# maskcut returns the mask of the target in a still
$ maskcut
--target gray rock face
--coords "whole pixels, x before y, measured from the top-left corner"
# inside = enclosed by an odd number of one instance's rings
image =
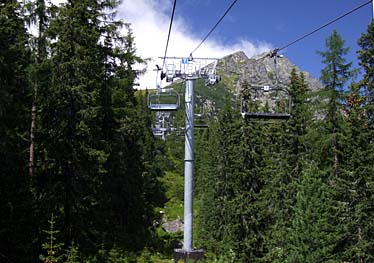
[[[292,69],[295,68],[297,72],[303,72],[306,80],[312,90],[320,89],[322,86],[318,80],[310,75],[308,72],[302,71],[288,59],[284,57],[276,59],[276,66],[273,58],[268,57],[265,53],[249,59],[244,52],[240,51],[222,58],[219,62],[217,68],[218,73],[223,77],[223,79],[229,87],[234,93],[238,93],[244,81],[246,81],[250,84],[257,85],[273,85],[276,81],[276,75],[278,78],[279,82],[285,85],[289,84],[289,79]]]
[[[162,226],[165,231],[169,233],[174,233],[176,232],[183,231],[183,223],[180,218],[178,218],[174,220],[175,221],[167,222],[163,223]]]

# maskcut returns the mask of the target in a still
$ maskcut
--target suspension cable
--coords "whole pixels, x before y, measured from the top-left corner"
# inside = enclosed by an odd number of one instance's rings
[[[194,53],[206,40],[210,35],[216,28],[221,22],[228,13],[236,3],[239,0],[234,0],[229,7],[225,12],[223,15],[214,26],[209,32],[203,39],[199,44],[190,54]]]
[[[174,16],[176,5],[176,0],[174,0],[174,2],[172,12],[169,28],[167,40],[165,51],[163,59],[163,62],[161,70],[163,70],[164,69],[166,57],[169,43],[171,31],[173,22]]]
[[[312,31],[304,35],[285,45],[280,48],[275,49],[273,52],[275,51],[275,53],[288,47],[304,39],[309,36],[326,27],[352,13],[365,6],[373,1],[374,0],[370,0],[356,7],[344,14],[334,19]]]

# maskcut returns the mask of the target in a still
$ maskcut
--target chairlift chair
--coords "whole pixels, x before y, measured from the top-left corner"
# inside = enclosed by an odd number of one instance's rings
[[[152,128],[152,133],[153,131],[154,136],[159,136],[164,135],[164,130],[160,128]]]
[[[166,82],[173,82],[173,81],[175,77],[175,65],[173,64],[168,64],[167,68],[166,77]]]
[[[249,90],[250,94],[246,96],[242,96],[241,103],[241,114],[243,118],[268,120],[275,119],[283,120],[288,119],[291,117],[290,111],[291,107],[291,102],[290,95],[288,91],[285,87],[264,85],[265,86],[257,86],[251,85]],[[259,90],[262,95],[263,100],[258,96]],[[256,95],[253,99],[251,95]]]
[[[180,104],[180,98],[179,94],[169,87],[168,89],[161,89],[154,93],[150,93],[148,96],[148,106],[150,110],[155,111],[175,111],[179,108]]]
[[[165,139],[165,136],[170,129],[168,124],[166,120],[165,119],[165,114],[160,112],[159,111],[156,115],[157,119],[152,128],[153,135],[157,137],[160,136],[161,136],[162,139]]]
[[[279,82],[277,62],[277,58],[280,58],[284,56],[278,54],[279,49],[275,49],[265,56],[268,57],[273,58],[274,66],[275,79],[275,83],[268,85],[249,85],[249,93],[245,91],[248,94],[242,94],[241,105],[241,113],[243,118],[268,120],[275,119],[281,119],[279,120],[289,119],[291,116],[290,112],[291,108],[291,97],[287,88]],[[257,102],[264,98],[267,100],[265,105],[253,105],[253,102],[258,104]],[[261,98],[252,98],[252,95],[255,95]],[[259,91],[262,96],[258,96]],[[270,96],[270,106],[268,99]],[[261,109],[255,109],[259,107]],[[262,104],[264,102],[259,102]]]
[[[212,114],[208,112],[208,108],[207,101],[206,99],[199,99],[196,104],[198,107],[196,108],[196,112],[194,115],[194,127],[197,128],[208,128],[209,126],[209,122],[211,115]]]

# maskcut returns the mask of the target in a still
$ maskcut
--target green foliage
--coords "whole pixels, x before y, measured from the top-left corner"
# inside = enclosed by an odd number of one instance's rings
[[[75,243],[72,243],[72,244],[68,249],[66,253],[66,259],[65,263],[79,263],[81,262],[79,258],[79,251],[78,247],[73,244]]]
[[[184,178],[180,174],[172,172],[166,172],[160,181],[166,188],[166,196],[168,200],[165,204],[164,210],[165,216],[164,214],[165,219],[170,221],[174,220],[178,218],[183,218],[183,204],[184,192],[183,188],[184,182]]]
[[[28,255],[32,254],[32,242],[35,237],[33,230],[35,224],[32,201],[27,173],[27,157],[29,122],[29,110],[31,91],[27,79],[27,69],[31,61],[30,50],[27,45],[28,37],[24,23],[21,1],[2,1],[0,7],[0,201],[0,261],[25,262]]]
[[[374,39],[373,35],[374,31],[374,22],[372,21],[368,26],[367,31],[359,38],[358,43],[362,49],[358,51],[359,64],[363,68],[364,72],[363,78],[360,82],[360,91],[364,94],[365,100],[364,104],[366,112],[369,122],[372,128],[374,125],[374,63],[373,59],[374,53]]]
[[[294,69],[291,74],[290,81],[289,90],[292,101],[291,114],[291,119],[284,123],[278,122],[279,123],[268,124],[268,128],[263,131],[270,135],[262,139],[267,141],[267,148],[264,153],[265,162],[262,169],[268,175],[261,197],[263,199],[261,208],[267,211],[269,220],[267,223],[269,227],[266,229],[265,244],[267,248],[263,258],[264,262],[284,262],[287,256],[287,250],[288,242],[285,238],[289,233],[289,229],[291,226],[291,219],[294,215],[292,209],[295,205],[297,190],[297,184],[300,180],[304,162],[309,159],[308,149],[309,147],[307,133],[311,123],[311,111],[308,106],[309,94],[307,85],[305,82],[303,74],[297,74]]]
[[[62,250],[63,243],[57,241],[57,235],[60,231],[55,229],[55,218],[53,213],[52,212],[51,217],[51,219],[47,221],[49,222],[50,226],[49,230],[44,230],[43,232],[47,234],[47,242],[43,243],[42,247],[45,251],[47,255],[40,255],[40,260],[46,263],[55,263],[62,262],[63,255]]]
[[[221,258],[230,251],[235,255],[235,262],[245,262],[261,253],[262,239],[261,234],[265,215],[261,213],[255,213],[259,210],[258,196],[263,185],[262,178],[255,165],[259,160],[259,154],[262,150],[257,143],[259,133],[258,126],[241,121],[239,113],[233,111],[230,100],[226,100],[226,105],[220,112],[217,123],[213,123],[209,129],[209,134],[204,155],[208,159],[201,166],[198,190],[199,196],[202,200],[199,209],[198,229],[201,245]]]
[[[334,255],[334,250],[341,231],[340,226],[335,224],[336,220],[336,204],[333,200],[334,195],[333,190],[324,181],[324,175],[320,172],[315,163],[308,164],[301,176],[296,199],[296,203],[294,207],[294,215],[287,240],[289,244],[287,262],[339,262]]]
[[[319,137],[317,147],[322,150],[318,152],[320,161],[325,167],[329,167],[330,172],[330,176],[339,176],[343,160],[342,153],[344,139],[343,135],[344,125],[342,111],[344,107],[343,102],[346,84],[354,75],[355,71],[351,69],[352,63],[347,63],[344,56],[349,52],[349,48],[344,47],[344,41],[336,31],[333,31],[332,35],[326,39],[326,46],[327,50],[323,52],[317,52],[322,56],[325,67],[321,72],[321,80],[325,87],[322,93],[320,93],[318,99],[322,104],[319,109],[319,113],[323,116],[321,121],[315,123],[318,130],[316,135]]]
[[[135,259],[132,259],[126,255],[119,249],[115,247],[108,252],[108,256],[106,262],[107,263],[134,263],[136,262]]]
[[[373,192],[374,192],[372,177],[374,169],[372,164],[374,160],[373,149],[374,149],[372,140],[373,136],[371,107],[372,95],[372,86],[371,81],[373,73],[372,69],[374,65],[372,59],[368,59],[368,55],[373,54],[374,50],[374,40],[371,34],[374,28],[372,22],[368,27],[368,32],[360,38],[359,43],[362,48],[359,52],[360,65],[364,68],[365,72],[363,79],[358,82],[351,85],[346,100],[347,107],[345,112],[347,125],[346,136],[348,142],[344,150],[344,156],[346,156],[346,160],[344,168],[345,172],[338,181],[338,187],[341,201],[345,203],[345,208],[342,212],[342,222],[346,227],[344,234],[344,239],[343,258],[345,261],[358,262],[370,262],[373,258],[373,224],[364,219],[372,215]]]
[[[10,0],[0,4],[0,215],[0,262],[34,262],[39,255],[43,262],[83,262],[98,263],[121,262],[171,262],[172,249],[180,245],[183,232],[168,233],[161,227],[164,221],[183,217],[183,138],[172,133],[165,142],[154,138],[150,129],[154,117],[146,105],[147,92],[134,93],[133,84],[139,73],[134,66],[145,62],[136,55],[135,37],[129,25],[113,19],[119,1],[71,0],[59,5],[46,5],[44,0],[22,2]],[[373,21],[359,40],[360,49],[358,56],[363,73],[362,79],[348,86],[353,80],[355,72],[344,58],[348,51],[341,36],[335,30],[326,42],[326,51],[320,52],[324,65],[321,78],[325,88],[311,95],[303,75],[292,71],[288,89],[292,98],[291,119],[286,122],[254,122],[242,119],[234,96],[239,74],[222,75],[223,81],[216,85],[207,87],[202,80],[196,80],[196,112],[208,114],[200,123],[210,122],[207,130],[196,130],[195,195],[195,244],[205,249],[209,262],[373,262],[373,218],[374,130],[373,44],[374,26]],[[249,101],[248,110],[270,110],[271,105],[251,101],[247,83],[243,82],[243,94]],[[172,116],[174,128],[184,126],[183,104],[182,109]],[[39,31],[36,38],[28,35],[24,26],[33,22]],[[184,83],[172,85],[180,93],[184,93]],[[34,161],[29,163],[29,149],[35,152]],[[41,231],[44,227],[49,222],[49,230]],[[209,105],[203,111],[203,103]]]

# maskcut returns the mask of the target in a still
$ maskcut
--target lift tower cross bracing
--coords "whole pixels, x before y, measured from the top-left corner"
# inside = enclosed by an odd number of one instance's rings
[[[176,57],[167,57],[168,61],[171,59],[180,63],[180,68],[171,74],[177,78],[185,79],[186,83],[185,98],[185,146],[184,169],[184,240],[182,249],[176,249],[174,255],[175,262],[177,262],[181,259],[185,261],[192,260],[196,261],[204,259],[204,251],[200,249],[195,249],[193,246],[193,190],[194,186],[193,184],[194,178],[193,174],[194,168],[194,106],[195,108],[194,88],[195,80],[204,77],[204,78],[208,77],[208,72],[209,64],[204,65],[201,63],[194,63],[197,61],[203,61],[213,63],[211,62],[219,60],[215,58],[193,58],[190,54],[190,58]],[[215,66],[218,63],[214,63]]]

